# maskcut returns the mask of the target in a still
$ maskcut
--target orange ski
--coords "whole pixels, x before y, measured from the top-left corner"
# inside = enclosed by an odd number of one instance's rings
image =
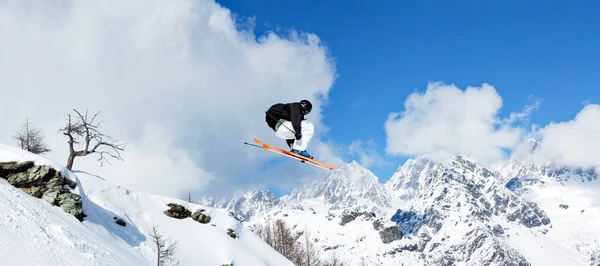
[[[266,144],[254,138],[254,141],[258,144],[263,148],[269,151],[280,154],[299,160],[304,163],[305,162],[311,164],[315,166],[323,169],[334,170],[341,170],[341,169],[332,165],[327,164],[323,162],[305,157],[277,147]]]

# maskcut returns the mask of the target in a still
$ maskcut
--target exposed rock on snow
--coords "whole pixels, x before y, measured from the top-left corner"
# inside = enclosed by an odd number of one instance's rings
[[[403,235],[399,227],[397,226],[392,226],[384,229],[379,232],[379,234],[383,243],[386,244],[393,242],[393,241],[401,239]]]
[[[61,207],[64,211],[71,214],[81,221],[87,216],[83,211],[81,197],[77,194],[72,193],[69,189],[64,187],[65,185],[73,189],[76,187],[76,183],[72,180],[63,177],[61,173],[55,169],[47,165],[37,165],[32,161],[26,161],[22,162],[4,162],[0,163],[0,177],[4,178],[12,185],[20,189],[30,195],[44,200],[53,205]]]
[[[206,210],[202,209],[199,209],[192,214],[192,219],[200,223],[206,224],[210,222],[211,221],[211,217],[210,216],[203,213]]]
[[[183,206],[178,204],[173,203],[169,203],[168,205],[169,209],[164,211],[165,215],[166,215],[173,218],[180,219],[184,219],[190,217],[192,215],[191,211],[187,209]]]

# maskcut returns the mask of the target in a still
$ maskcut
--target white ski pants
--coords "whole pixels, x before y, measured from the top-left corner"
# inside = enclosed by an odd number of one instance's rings
[[[314,133],[314,125],[306,120],[301,121],[301,132],[302,136],[300,140],[295,140],[295,136],[294,129],[291,122],[284,120],[280,120],[280,122],[284,122],[278,127],[278,129],[275,133],[279,138],[287,140],[288,139],[294,139],[294,144],[293,142],[292,148],[301,151],[305,151]]]

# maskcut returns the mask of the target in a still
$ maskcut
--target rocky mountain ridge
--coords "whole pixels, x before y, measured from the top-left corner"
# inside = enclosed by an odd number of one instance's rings
[[[327,175],[306,185],[279,199],[272,196],[253,199],[267,199],[265,203],[258,203],[247,197],[241,205],[228,204],[230,212],[238,213],[245,206],[269,206],[261,211],[245,218],[251,223],[255,223],[266,217],[288,220],[293,226],[311,227],[311,223],[320,224],[313,229],[322,236],[319,242],[321,256],[327,257],[333,254],[348,254],[347,263],[354,264],[366,260],[375,263],[393,263],[410,261],[416,265],[531,265],[532,252],[519,250],[513,242],[530,233],[542,246],[553,226],[552,220],[538,204],[523,198],[511,186],[510,179],[515,178],[525,180],[525,175],[532,179],[541,173],[531,166],[512,161],[499,169],[488,169],[462,156],[456,156],[450,163],[442,164],[423,158],[408,160],[386,183],[381,183],[375,175],[355,162],[348,164],[344,171]],[[597,180],[597,176],[592,173],[565,169],[552,172],[552,177],[592,181]],[[356,234],[362,235],[357,243],[343,244],[347,238],[354,238]],[[304,221],[297,220],[304,213],[313,214]],[[369,250],[358,257],[355,251],[360,248]],[[350,232],[353,224],[365,232]],[[326,226],[332,226],[330,231],[318,230]],[[346,228],[339,230],[332,225]]]

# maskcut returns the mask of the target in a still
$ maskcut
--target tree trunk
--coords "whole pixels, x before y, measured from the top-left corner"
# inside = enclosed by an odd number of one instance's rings
[[[74,160],[76,156],[74,153],[70,153],[66,166],[67,169],[71,171],[72,169],[72,165],[73,167]]]

